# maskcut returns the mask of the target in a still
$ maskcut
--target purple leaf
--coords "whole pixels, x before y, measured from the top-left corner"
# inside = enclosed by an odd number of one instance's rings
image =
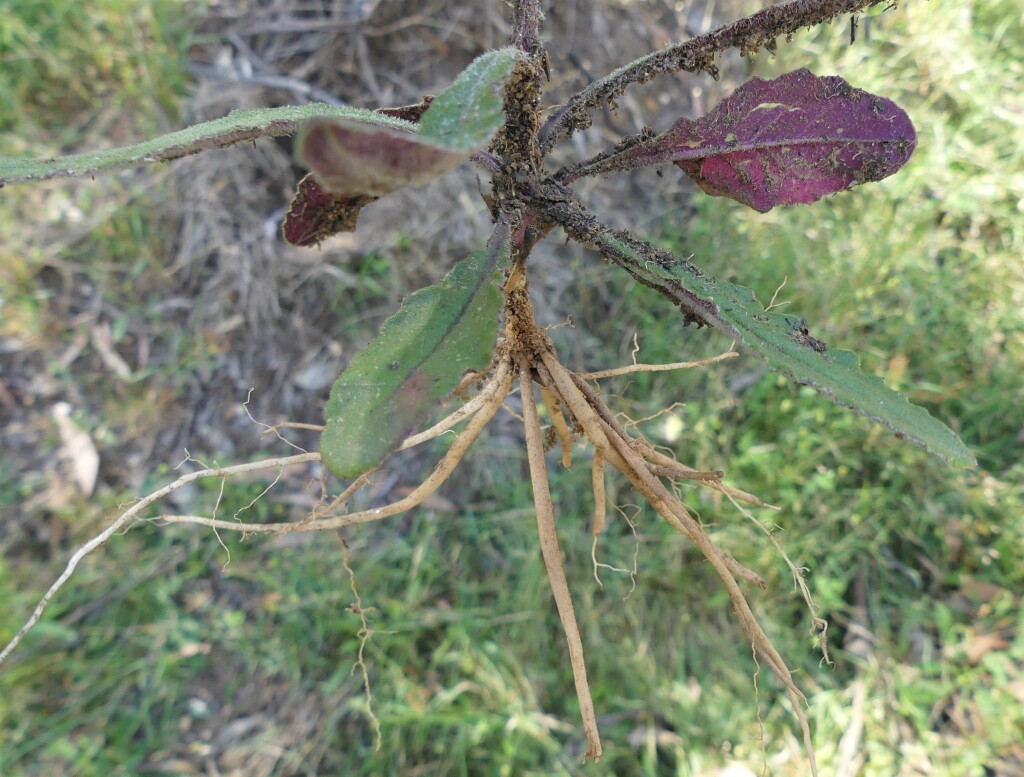
[[[432,95],[426,95],[420,103],[400,107],[384,108],[380,108],[376,109],[377,112],[415,124],[418,123],[422,116],[430,106],[434,99]]]
[[[916,134],[907,113],[890,100],[856,89],[839,76],[817,77],[804,68],[767,81],[757,77],[745,83],[713,110],[697,120],[680,118],[668,132],[616,155],[602,164],[601,169],[621,169],[673,161],[708,194],[730,197],[764,213],[777,205],[809,204],[827,195],[867,182],[880,180],[898,171],[908,161],[916,144]]]
[[[337,233],[355,231],[360,208],[378,199],[374,196],[364,195],[348,196],[326,192],[312,174],[308,174],[298,184],[297,191],[282,225],[282,232],[286,241],[297,246],[308,246],[317,244],[326,238]]]
[[[469,156],[468,152],[451,150],[420,139],[414,134],[342,119],[320,119],[309,123],[298,143],[298,157],[303,164],[311,169],[325,190],[334,194],[348,196],[381,196],[404,186],[421,186],[454,167]]]

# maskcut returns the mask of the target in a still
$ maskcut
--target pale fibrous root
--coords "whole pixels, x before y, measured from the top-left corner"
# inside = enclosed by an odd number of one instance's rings
[[[310,452],[222,467],[210,467],[186,474],[143,498],[121,513],[101,532],[81,546],[71,557],[62,572],[41,598],[27,620],[0,652],[0,666],[8,658],[32,629],[38,624],[51,600],[70,579],[83,559],[106,543],[115,535],[144,520],[166,524],[198,524],[217,530],[239,531],[246,534],[265,533],[281,534],[296,531],[333,531],[347,526],[380,520],[415,508],[437,490],[454,471],[475,439],[501,406],[513,382],[512,362],[506,357],[497,361],[491,380],[475,398],[427,431],[405,440],[399,449],[405,449],[439,436],[469,416],[470,420],[426,480],[405,498],[382,507],[351,513],[343,513],[347,501],[358,489],[371,482],[373,471],[361,475],[338,496],[330,500],[325,499],[299,522],[253,523],[192,515],[164,515],[143,519],[146,511],[172,493],[197,481],[211,478],[222,479],[262,471],[282,471],[288,468],[322,464],[320,452]]]
[[[467,422],[428,477],[405,497],[382,507],[346,513],[347,502],[355,492],[372,481],[375,470],[359,476],[335,498],[322,497],[320,504],[300,521],[255,524],[197,515],[162,515],[144,519],[143,512],[175,490],[203,478],[224,478],[247,472],[322,464],[319,453],[313,452],[228,467],[207,468],[182,477],[134,504],[73,555],[62,574],[44,595],[23,627],[0,653],[1,664],[39,621],[45,608],[85,556],[104,544],[115,534],[143,520],[164,524],[196,524],[216,530],[279,534],[296,531],[329,531],[388,518],[418,507],[450,477],[487,424],[503,406],[516,380],[521,391],[523,424],[542,555],[565,634],[587,742],[586,758],[600,759],[602,748],[595,709],[589,688],[583,648],[560,551],[545,462],[545,441],[533,385],[537,383],[552,426],[551,440],[560,445],[562,466],[571,466],[574,437],[583,434],[594,447],[591,481],[595,500],[592,530],[595,540],[607,523],[605,481],[607,467],[615,469],[648,501],[655,511],[702,552],[725,586],[743,634],[757,658],[769,667],[786,689],[805,739],[813,774],[817,774],[802,695],[784,661],[756,619],[740,586],[740,580],[763,589],[766,582],[719,547],[663,481],[688,481],[720,492],[731,500],[769,508],[761,499],[723,483],[724,473],[688,468],[627,431],[589,381],[663,367],[659,365],[639,365],[593,373],[574,374],[561,363],[547,334],[536,325],[528,293],[524,263],[516,261],[505,285],[506,336],[498,345],[488,376],[473,376],[472,383],[484,382],[479,392],[438,424],[405,440],[397,449],[404,450],[446,433],[462,422]],[[710,365],[736,355],[731,351],[715,359],[667,365],[675,369]]]
[[[627,433],[595,389],[580,375],[574,374],[561,363],[548,336],[534,322],[523,267],[516,265],[506,286],[507,337],[513,352],[518,352],[524,423],[543,555],[566,636],[588,745],[587,757],[599,758],[601,746],[577,628],[554,531],[546,470],[540,446],[542,438],[531,383],[536,380],[545,390],[543,396],[553,418],[564,410],[595,448],[592,479],[595,500],[594,529],[605,523],[604,465],[616,468],[668,523],[697,546],[716,571],[729,596],[741,628],[756,656],[769,667],[786,689],[802,731],[813,774],[817,774],[807,718],[802,706],[806,700],[785,662],[757,620],[738,581],[743,580],[763,589],[766,582],[755,572],[744,567],[717,545],[660,478],[689,479],[724,493],[728,498],[767,507],[761,499],[722,483],[723,473],[695,471],[654,450],[644,441]],[[565,449],[564,433],[556,428],[556,433]],[[590,377],[604,377],[613,373],[593,373]]]

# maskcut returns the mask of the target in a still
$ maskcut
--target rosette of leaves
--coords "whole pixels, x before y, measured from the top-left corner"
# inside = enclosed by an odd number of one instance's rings
[[[421,186],[469,159],[491,173],[491,189],[484,196],[496,224],[487,246],[457,263],[442,281],[412,294],[336,381],[327,405],[322,459],[338,477],[353,478],[377,467],[469,373],[484,371],[500,356],[505,393],[515,370],[526,398],[539,380],[556,409],[561,401],[587,436],[680,531],[699,544],[726,584],[746,634],[789,690],[807,730],[789,672],[755,625],[732,575],[737,571],[694,523],[686,523],[664,489],[597,395],[556,361],[550,342],[533,324],[524,271],[532,247],[556,225],[671,301],[682,313],[681,323],[717,328],[737,340],[775,370],[811,387],[959,467],[973,466],[974,457],[952,430],[876,378],[861,373],[857,357],[817,339],[804,319],[768,311],[747,288],[715,279],[689,260],[656,248],[630,232],[612,230],[584,207],[570,186],[578,179],[659,164],[675,164],[707,194],[734,199],[758,211],[805,204],[896,173],[909,159],[918,141],[908,115],[892,101],[857,89],[839,76],[818,76],[801,69],[772,80],[751,79],[703,118],[680,118],[664,131],[624,139],[608,151],[553,171],[546,166],[552,148],[591,123],[591,112],[610,103],[632,85],[675,71],[716,73],[715,55],[734,46],[748,53],[843,13],[858,13],[882,0],[793,0],[632,62],[591,84],[558,107],[542,104],[549,64],[539,37],[541,14],[537,0],[514,1],[512,45],[481,55],[443,93],[418,105],[372,111],[318,105],[246,111],[128,147],[47,160],[0,159],[0,183],[89,174],[128,165],[166,161],[259,137],[298,133],[297,157],[311,171],[299,184],[282,229],[286,240],[303,247],[356,227],[360,209],[400,188]],[[570,644],[591,757],[601,753],[578,641],[565,584],[551,569],[560,562],[552,522],[541,528],[542,545]],[[551,511],[535,413],[523,407],[538,516]],[[499,315],[506,314],[506,342],[496,350]]]
[[[762,212],[774,207],[806,203],[893,174],[910,158],[917,140],[908,115],[888,99],[863,92],[837,76],[820,77],[801,69],[770,81],[753,78],[706,115],[695,120],[682,118],[660,135],[626,141],[619,149],[545,175],[540,167],[514,212],[504,216],[564,226],[569,235],[598,249],[642,282],[660,290],[682,309],[686,321],[717,327],[737,338],[774,368],[873,419],[958,466],[971,466],[974,458],[950,430],[877,379],[861,374],[855,355],[831,348],[811,335],[800,319],[766,312],[747,289],[710,278],[689,262],[603,228],[570,197],[551,196],[581,177],[673,162],[710,195],[730,197]],[[355,230],[360,209],[399,188],[423,185],[487,148],[506,122],[503,91],[518,64],[529,61],[522,47],[509,47],[482,55],[442,94],[419,105],[374,111],[317,104],[273,109],[234,111],[226,117],[128,147],[47,160],[0,159],[0,183],[89,174],[125,166],[166,161],[260,137],[298,133],[297,157],[312,172],[301,181],[283,224],[283,236],[295,245],[313,245],[338,232]],[[659,66],[660,51],[589,87],[533,130],[542,150],[568,131],[574,113],[608,99],[641,71]],[[382,457],[454,387],[463,371],[487,366],[478,347],[476,358],[453,362],[432,378],[415,377],[432,388],[415,401],[417,410],[399,414],[408,420],[374,448]],[[497,315],[493,324],[465,323],[457,315],[450,325],[481,328],[480,337],[493,345]],[[364,424],[366,433],[380,439],[373,414],[345,420],[347,428]],[[375,341],[357,362],[364,373],[375,352],[390,352]],[[450,332],[424,333],[424,349],[449,338]],[[498,154],[478,154],[488,167],[500,171],[503,160]],[[404,393],[391,397],[395,405],[406,409],[412,401],[407,384]],[[348,406],[331,401],[327,422],[332,431],[341,421],[331,410]],[[351,475],[356,468],[339,462],[331,467],[340,475]],[[392,321],[381,337],[393,338],[397,329]],[[456,310],[468,300],[438,303]],[[385,402],[376,411],[392,418]],[[360,459],[368,469],[375,454]],[[378,368],[393,372],[392,360]],[[507,267],[507,259],[487,271]],[[442,294],[443,283],[428,293]]]
[[[547,178],[552,185],[565,186],[582,177],[672,162],[710,195],[729,197],[763,213],[777,206],[804,204],[894,174],[908,161],[916,145],[916,134],[908,115],[892,101],[855,88],[839,76],[818,77],[803,68],[769,81],[756,78],[746,83],[708,114],[695,120],[682,117],[664,133],[624,144],[624,148],[564,168]],[[767,312],[747,289],[709,277],[687,261],[656,250],[628,235],[611,233],[573,215],[567,200],[537,203],[544,216],[534,222],[552,221],[622,265],[638,280],[659,289],[676,302],[690,321],[719,328],[740,340],[776,370],[881,423],[957,465],[969,465],[974,459],[951,431],[876,378],[862,374],[855,354],[833,349],[811,335],[805,322],[797,317]],[[354,213],[363,205],[395,188],[427,181],[462,160],[448,145],[423,141],[436,133],[429,109],[417,138],[403,137],[393,130],[328,119],[312,122],[299,143],[299,156],[313,171],[303,182],[284,227],[286,236],[299,223],[304,235],[324,236],[329,231],[354,228]],[[339,400],[352,393],[349,375],[337,383],[327,415],[329,450],[361,449],[361,439],[336,440],[335,429],[352,429],[350,407]],[[358,467],[342,466],[333,455],[327,458],[336,474],[351,476],[377,463],[370,455]],[[378,341],[358,357],[360,368],[398,330],[390,321]],[[380,459],[410,430],[401,425],[388,443],[379,442]],[[439,389],[409,419],[419,421],[444,391]],[[395,405],[406,409],[417,403],[395,394]],[[453,378],[435,385],[452,388]],[[436,338],[425,336],[425,347]],[[377,418],[395,418],[388,412]]]

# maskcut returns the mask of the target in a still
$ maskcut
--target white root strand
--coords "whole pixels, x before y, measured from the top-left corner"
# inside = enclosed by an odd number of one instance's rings
[[[465,454],[483,429],[501,406],[512,382],[512,373],[507,371],[498,391],[490,397],[490,401],[478,410],[428,477],[420,485],[404,498],[383,507],[311,521],[307,520],[283,523],[245,523],[192,516],[168,516],[163,519],[168,523],[190,523],[214,528],[252,533],[284,533],[294,531],[331,531],[347,526],[373,522],[404,512],[417,506],[440,487],[455,470]]]
[[[145,497],[123,513],[102,532],[79,548],[69,560],[64,570],[39,601],[30,617],[0,653],[0,665],[15,650],[25,636],[40,620],[45,609],[53,597],[68,581],[81,561],[90,553],[100,547],[144,510],[176,490],[198,480],[211,477],[222,477],[267,469],[279,468],[320,461],[320,453],[314,452],[285,457],[280,457],[226,467],[209,468],[187,474]]]
[[[665,364],[637,364],[586,373],[577,373],[578,377],[585,380],[595,380],[644,372],[670,371],[703,367],[738,357],[738,352],[730,351],[711,358],[690,362],[681,362]]]

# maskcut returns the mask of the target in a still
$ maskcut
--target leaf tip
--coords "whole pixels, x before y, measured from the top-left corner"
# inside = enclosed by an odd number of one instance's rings
[[[650,147],[639,148],[634,153],[636,165],[673,161],[709,195],[730,197],[762,213],[778,206],[806,204],[864,183],[881,180],[897,172],[910,158],[916,146],[916,132],[908,114],[893,101],[854,87],[840,76],[818,76],[802,68],[770,80],[753,78],[739,87],[717,107],[697,120],[680,119]]]
[[[337,233],[355,231],[361,208],[379,199],[374,196],[344,196],[325,191],[311,172],[299,182],[295,195],[281,226],[283,238],[290,244],[302,247],[312,246]]]

